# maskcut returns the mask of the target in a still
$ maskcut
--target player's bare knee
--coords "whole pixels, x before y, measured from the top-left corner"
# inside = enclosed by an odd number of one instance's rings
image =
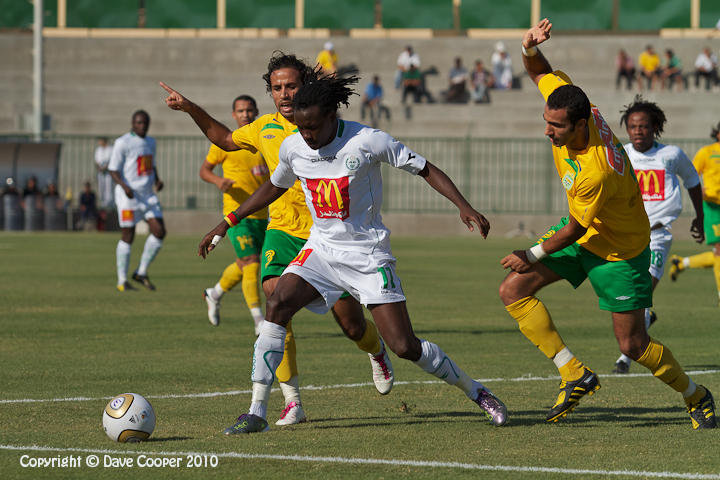
[[[509,305],[517,301],[530,295],[532,293],[527,293],[527,289],[521,279],[520,275],[514,272],[512,272],[504,279],[499,288],[499,294],[501,299],[505,305]]]
[[[265,320],[284,326],[286,326],[292,316],[295,312],[291,309],[288,302],[279,295],[274,293],[267,299],[266,308]]]
[[[399,357],[411,361],[416,361],[422,356],[422,347],[419,340],[415,337],[406,338],[395,339],[391,341],[385,338],[386,345]]]
[[[638,335],[634,336],[629,336],[622,338],[618,338],[618,342],[621,353],[635,360],[639,359],[643,354],[649,341],[649,337],[646,335]]]

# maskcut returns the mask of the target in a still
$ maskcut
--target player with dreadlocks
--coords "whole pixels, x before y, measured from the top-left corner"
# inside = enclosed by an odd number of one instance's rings
[[[630,142],[624,146],[634,169],[642,195],[644,206],[650,222],[650,270],[653,291],[663,274],[673,238],[671,226],[682,210],[681,191],[678,177],[682,179],[694,206],[696,217],[691,224],[691,235],[700,243],[704,238],[703,229],[702,191],[698,174],[689,159],[679,147],[672,145],[665,145],[658,142],[666,122],[666,116],[656,103],[650,102],[637,95],[632,103],[626,106],[621,113],[620,125],[625,126]],[[627,373],[631,362],[630,358],[624,354],[616,361],[613,372],[618,373]],[[645,325],[647,329],[657,318],[655,312],[645,308]]]
[[[299,133],[288,137],[281,146],[279,163],[268,182],[264,184],[236,210],[204,237],[199,247],[199,254],[204,258],[212,248],[216,236],[222,236],[236,222],[279,198],[299,179],[313,219],[313,227],[307,243],[283,274],[267,303],[266,318],[255,346],[252,379],[254,388],[272,385],[274,368],[283,360],[282,341],[290,318],[303,307],[315,312],[327,312],[345,290],[367,306],[389,348],[400,357],[411,361],[427,372],[459,388],[478,405],[494,425],[504,425],[507,414],[505,405],[481,384],[473,380],[462,370],[435,344],[418,338],[413,332],[389,240],[390,232],[383,224],[380,213],[382,201],[381,162],[422,177],[433,188],[458,207],[461,220],[472,231],[477,227],[485,238],[490,226],[484,216],[473,209],[446,174],[424,158],[386,133],[360,124],[339,119],[337,111],[341,105],[348,105],[357,77],[341,78],[332,75],[308,83],[299,88],[293,100],[295,120]],[[238,421],[245,421],[247,433],[267,430],[267,421],[253,412],[252,410]]]
[[[271,57],[263,79],[277,109],[276,113],[263,115],[252,122],[233,131],[211,117],[201,108],[162,82],[161,86],[169,93],[165,103],[172,109],[187,112],[213,144],[228,152],[243,149],[261,152],[271,173],[278,167],[280,146],[285,138],[297,132],[294,116],[293,97],[301,86],[317,78],[318,72],[293,55],[277,51]],[[298,253],[310,235],[312,220],[299,182],[289,186],[289,193],[269,207],[270,219],[262,247],[261,280],[266,297],[270,297],[283,271]],[[357,346],[369,355],[376,389],[382,394],[390,393],[394,378],[392,366],[383,343],[373,322],[365,320],[362,307],[353,297],[345,295],[333,306],[333,315],[347,337],[356,342]],[[285,399],[285,407],[276,425],[288,425],[303,422],[306,418],[300,398],[295,342],[292,329],[289,325],[284,340],[285,356],[275,372]],[[254,407],[265,417],[271,388],[258,387],[253,392]],[[204,292],[210,315],[219,307],[219,293],[209,289]],[[242,423],[238,423],[225,430],[225,434],[244,433]]]

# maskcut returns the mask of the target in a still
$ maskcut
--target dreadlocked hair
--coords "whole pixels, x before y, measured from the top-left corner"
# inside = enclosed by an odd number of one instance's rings
[[[317,78],[317,72],[294,54],[286,54],[279,50],[275,50],[272,55],[267,67],[267,73],[262,76],[266,83],[266,89],[269,93],[271,90],[271,82],[270,78],[273,72],[280,69],[287,68],[291,68],[297,70],[300,76],[300,82],[303,84],[309,83]]]
[[[349,100],[351,95],[358,95],[350,86],[359,82],[359,76],[353,75],[343,77],[339,77],[334,73],[321,76],[321,68],[317,67],[314,71],[316,79],[303,84],[294,95],[293,102],[293,108],[297,110],[301,110],[317,105],[324,113],[337,111],[342,104],[349,108]]]
[[[638,94],[635,97],[632,103],[623,107],[626,109],[619,111],[622,115],[620,121],[621,126],[626,125],[630,115],[634,113],[643,112],[647,114],[654,131],[655,138],[659,138],[664,130],[664,125],[666,122],[666,117],[664,113],[656,103],[645,100],[642,96]]]

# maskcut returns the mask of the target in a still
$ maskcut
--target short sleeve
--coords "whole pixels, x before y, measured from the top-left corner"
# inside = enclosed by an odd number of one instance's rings
[[[207,162],[213,165],[217,165],[223,163],[226,157],[225,152],[214,144],[211,144],[206,157]]]
[[[682,150],[678,147],[677,152],[677,174],[683,181],[684,187],[687,189],[693,188],[700,184],[700,178],[695,168],[692,163]]]
[[[373,130],[369,135],[369,141],[370,149],[379,161],[390,164],[392,166],[416,175],[425,167],[427,160],[423,157],[415,152],[405,145],[386,133],[378,130]]]
[[[122,168],[124,157],[124,143],[120,137],[114,143],[111,155],[111,158],[108,166],[108,170],[115,171],[120,171]]]
[[[288,137],[282,144],[279,151],[279,160],[278,165],[272,174],[270,178],[271,183],[276,187],[288,189],[291,188],[298,179],[292,169],[289,156],[288,141],[293,137]]]
[[[702,176],[706,159],[706,148],[702,147],[696,154],[693,160],[693,164],[698,174]]]
[[[602,208],[606,201],[615,191],[614,182],[609,182],[603,175],[584,178],[576,187],[576,193],[570,205],[570,214],[585,228],[589,227],[594,219]]]
[[[257,152],[257,122],[253,122],[237,129],[232,134],[232,140],[239,148],[249,150],[254,153]]]
[[[573,85],[571,80],[563,71],[555,71],[545,75],[539,80],[538,87],[546,102],[551,93],[559,87],[565,85]]]

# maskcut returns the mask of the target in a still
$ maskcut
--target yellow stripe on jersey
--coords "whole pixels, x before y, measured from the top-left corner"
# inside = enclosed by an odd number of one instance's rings
[[[693,163],[698,173],[702,176],[703,188],[703,197],[705,201],[713,203],[720,204],[720,141],[703,147],[696,153]]]
[[[223,177],[234,180],[232,187],[223,194],[223,215],[226,215],[236,209],[256,190],[269,178],[268,169],[260,153],[247,150],[242,150],[227,152],[212,144],[206,158],[207,162],[214,165],[222,165]],[[246,217],[254,219],[268,219],[268,209],[263,209]]]
[[[556,168],[566,192],[570,214],[582,225],[587,228],[586,234],[577,241],[580,246],[609,261],[627,260],[633,258],[642,252],[649,243],[650,226],[643,204],[640,190],[627,154],[595,106],[594,105],[588,122],[590,136],[587,148],[582,151],[569,150],[566,146],[552,148]],[[556,71],[541,78],[538,87],[546,101],[552,92],[560,86],[573,83],[564,72]]]
[[[279,161],[279,150],[282,143],[285,138],[297,132],[297,127],[278,113],[263,115],[253,122],[234,131],[232,137],[235,144],[242,148],[258,151],[262,154],[271,174],[277,168]],[[312,223],[312,217],[306,205],[303,190],[298,180],[284,195],[270,205],[269,210],[270,218],[268,229],[274,229],[279,230],[299,238],[308,239]]]

